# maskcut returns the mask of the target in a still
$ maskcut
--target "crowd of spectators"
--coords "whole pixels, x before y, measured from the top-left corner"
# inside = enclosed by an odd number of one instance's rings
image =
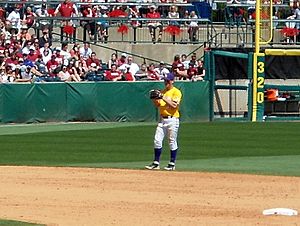
[[[44,30],[43,37],[26,40],[23,46],[20,39],[12,40],[0,40],[0,83],[21,82],[57,82],[104,81],[155,81],[162,80],[165,75],[171,71],[175,74],[178,80],[193,80],[191,81],[203,80],[205,73],[202,60],[196,60],[196,56],[192,55],[190,60],[187,60],[185,54],[181,56],[177,55],[174,58],[174,62],[169,66],[163,62],[156,64],[153,63],[140,65],[134,62],[134,58],[124,52],[119,56],[115,53],[111,54],[111,58],[107,61],[99,58],[96,52],[91,49],[89,43],[83,43],[83,45],[76,43],[71,46],[67,43],[63,43],[62,47],[52,47],[49,42],[41,42],[40,40],[45,38],[47,30]]]
[[[6,39],[0,36],[0,83],[19,82],[41,82],[72,81],[76,82],[83,81],[123,81],[152,80],[161,80],[170,71],[174,72],[178,79],[183,80],[202,80],[204,75],[202,62],[196,60],[196,56],[192,55],[190,60],[187,60],[184,54],[182,56],[176,55],[173,63],[170,67],[162,61],[158,64],[151,63],[148,65],[144,64],[140,65],[134,62],[134,58],[123,52],[120,57],[115,53],[111,54],[111,59],[107,60],[99,58],[96,52],[92,50],[89,43],[85,43],[81,44],[77,43],[73,44],[63,43],[61,47],[53,47],[50,34],[47,28],[43,30],[43,35],[39,38],[26,32],[27,27],[23,26],[20,33],[13,34],[10,39]]]
[[[139,65],[134,62],[134,58],[123,52],[120,57],[114,52],[109,60],[99,58],[96,52],[92,50],[89,43],[70,43],[66,42],[62,43],[61,47],[54,47],[52,41],[51,28],[49,20],[38,20],[38,25],[36,19],[38,17],[46,17],[51,16],[48,7],[54,5],[38,2],[40,3],[32,6],[23,1],[19,4],[10,4],[6,3],[5,7],[0,4],[0,38],[0,83],[19,82],[39,82],[72,81],[76,82],[83,81],[123,81],[152,80],[161,80],[168,71],[174,72],[177,78],[181,80],[202,80],[205,75],[202,62],[196,60],[195,54],[188,61],[183,53],[183,56],[175,55],[173,64],[166,64],[164,61],[157,64],[152,63]],[[69,17],[75,15],[81,15],[84,17],[93,17],[101,15],[99,18],[97,32],[100,32],[99,37],[102,38],[106,36],[105,30],[107,21],[103,20],[105,14],[116,9],[123,10],[133,17],[139,17],[160,18],[160,13],[156,7],[151,6],[141,7],[132,6],[128,7],[122,6],[97,5],[93,6],[92,4],[82,5],[79,9],[74,3],[69,0],[63,0],[61,3],[54,6],[53,16],[58,16]],[[161,40],[161,35],[162,29],[159,23],[157,24],[150,21],[148,27],[153,40],[155,39],[153,31],[159,27],[158,38],[157,42]],[[170,11],[165,12],[169,18],[179,18],[178,7],[171,6]],[[38,36],[28,30],[34,26],[38,26],[43,33]],[[81,25],[88,26],[91,37],[94,36],[92,25],[87,21],[83,20]],[[73,22],[69,20],[62,20],[61,23],[67,25]],[[95,0],[81,0],[81,2],[98,2]],[[141,26],[137,21],[133,26]],[[153,13],[152,17],[149,15]]]

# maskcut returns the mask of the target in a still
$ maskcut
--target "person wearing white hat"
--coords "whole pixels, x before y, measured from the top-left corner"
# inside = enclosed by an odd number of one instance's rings
[[[11,42],[8,38],[5,42],[5,44],[11,44]]]
[[[156,11],[156,7],[155,5],[151,5],[149,9],[150,10],[147,14],[146,17],[149,18],[148,26],[150,35],[151,35],[152,42],[154,43],[156,42],[155,31],[158,28],[159,33],[158,36],[157,42],[161,42],[163,29],[163,26],[161,22],[156,20],[155,21],[149,20],[152,19],[157,19],[161,18],[161,17],[160,13]]]
[[[34,46],[30,46],[29,50],[31,50],[35,51],[36,50]]]
[[[123,79],[126,81],[135,81],[135,77],[130,70],[130,65],[127,65],[126,70],[123,74]]]
[[[125,71],[126,72],[129,68],[129,71],[134,77],[137,72],[138,70],[139,72],[139,68],[138,64],[137,64],[133,61],[133,57],[132,56],[128,56],[126,61],[127,62],[120,65],[118,69],[121,71]],[[124,54],[124,59],[126,59],[125,56]],[[127,54],[126,55],[127,57]]]
[[[127,54],[126,53],[122,53],[120,58],[118,60],[117,65],[119,69],[123,64],[126,65],[128,61],[127,60]]]
[[[29,50],[29,54],[28,54],[27,58],[33,62],[35,62],[37,60],[38,56],[38,55],[34,46],[30,46]]]
[[[154,70],[159,75],[161,80],[169,73],[171,72],[166,68],[166,65],[164,61],[161,61],[159,64]]]
[[[93,68],[96,68],[97,66],[97,64],[95,63],[91,63],[91,65],[89,65]]]

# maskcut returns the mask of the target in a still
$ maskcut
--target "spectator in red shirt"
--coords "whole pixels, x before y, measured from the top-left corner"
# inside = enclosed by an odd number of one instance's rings
[[[122,80],[122,76],[121,72],[117,70],[117,66],[116,64],[112,64],[111,66],[111,70],[106,71],[105,74],[106,80],[111,81],[120,81]]]
[[[55,68],[56,70],[59,65],[59,63],[55,60],[56,56],[54,55],[52,55],[51,58],[52,59],[48,61],[46,65],[49,72],[49,74],[51,77],[55,77],[57,73],[55,73]]]
[[[96,57],[96,53],[94,52],[92,52],[90,57],[86,60],[87,66],[90,67],[92,63],[95,63],[99,68],[101,65],[100,60]]]
[[[126,81],[135,81],[135,78],[130,71],[130,67],[128,64],[126,67],[126,70],[123,74],[123,79]]]
[[[187,70],[187,77],[189,80],[193,80],[195,76],[197,76],[198,73],[198,69],[195,64],[191,63],[189,63],[189,68]]]
[[[158,37],[157,42],[161,42],[162,35],[163,29],[162,23],[159,21],[152,21],[150,20],[148,24],[149,31],[152,39],[152,42],[155,43],[155,35],[154,33],[157,27],[159,29],[159,33]],[[157,19],[161,18],[160,13],[156,11],[156,7],[155,5],[151,5],[150,8],[150,12],[147,13],[146,17],[150,19]]]
[[[0,20],[4,22],[6,18],[6,11],[1,5],[0,10]]]
[[[185,69],[184,64],[181,62],[180,57],[179,55],[175,55],[174,60],[172,64],[172,70],[176,77],[178,77],[180,79],[186,78],[187,76],[187,69]]]
[[[59,65],[63,64],[63,56],[61,54],[61,50],[58,46],[58,48],[56,48],[54,53],[53,54],[55,57],[55,61],[57,61]]]
[[[75,4],[69,0],[64,0],[63,2],[59,4],[55,10],[54,15],[55,16],[57,16],[59,12],[61,16],[64,17],[70,17],[78,15],[78,10]],[[62,26],[68,25],[72,25],[71,21],[69,20],[65,20],[63,21],[62,22]]]
[[[147,79],[148,80],[160,80],[160,76],[159,74],[155,69],[155,65],[152,63],[151,63],[148,68],[147,74],[148,72]]]
[[[64,0],[63,2],[58,5],[54,13],[54,14],[56,17],[59,12],[62,17],[72,17],[73,15],[77,15],[78,13],[78,11],[76,5],[72,2],[70,1],[72,0]]]
[[[18,65],[18,57],[17,59],[16,54],[12,53],[14,54],[11,54],[11,56],[5,60],[5,64],[8,65]]]
[[[29,49],[29,53],[27,57],[30,61],[35,62],[37,60],[38,56],[38,53],[37,55],[36,50],[34,46],[31,46]]]

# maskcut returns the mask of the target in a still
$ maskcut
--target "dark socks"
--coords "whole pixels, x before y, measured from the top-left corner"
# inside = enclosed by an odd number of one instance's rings
[[[174,150],[171,150],[170,153],[170,162],[171,162],[175,163],[177,154],[177,151],[178,149]]]
[[[154,161],[160,162],[158,161],[160,161],[160,157],[162,150],[162,148],[154,148]]]

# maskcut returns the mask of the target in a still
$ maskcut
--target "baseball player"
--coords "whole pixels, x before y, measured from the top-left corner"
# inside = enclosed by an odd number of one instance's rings
[[[159,109],[160,115],[160,120],[157,126],[154,139],[154,161],[149,165],[145,166],[145,168],[151,170],[155,170],[160,169],[160,158],[162,151],[162,146],[165,135],[168,139],[170,150],[170,161],[168,165],[163,169],[171,171],[171,170],[175,170],[175,165],[178,148],[177,141],[177,137],[179,125],[179,107],[182,96],[182,92],[173,85],[174,81],[174,73],[168,73],[164,78],[165,89],[160,92],[159,90],[154,90],[150,91],[150,96],[155,106]]]

